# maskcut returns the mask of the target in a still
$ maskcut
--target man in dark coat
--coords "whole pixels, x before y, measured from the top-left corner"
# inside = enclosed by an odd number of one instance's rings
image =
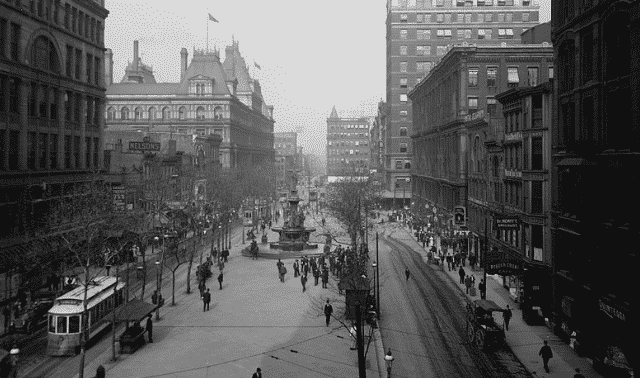
[[[318,268],[317,270],[317,267],[314,267],[313,271],[314,281],[314,285],[317,286],[319,281],[320,272]]]
[[[328,270],[325,266],[322,272],[322,286],[323,288],[327,288],[328,278]]]
[[[219,277],[218,275],[219,289],[222,290],[223,274],[223,272],[220,272]]]
[[[549,360],[553,357],[552,349],[548,346],[548,342],[545,340],[543,345],[538,354],[542,357],[545,371],[549,374],[550,370],[548,364]]]
[[[326,325],[328,328],[330,321],[330,320],[333,310],[332,306],[329,301],[329,299],[327,299],[324,308],[324,312],[326,320]]]
[[[459,270],[460,284],[464,284],[464,279],[466,275],[466,274],[462,266],[460,266]]]
[[[252,374],[252,378],[262,378],[261,369],[262,368],[257,368],[256,372],[254,372],[253,376]]]
[[[505,326],[505,328],[508,332],[509,328],[509,323],[512,316],[512,311],[509,306],[508,304],[506,307],[506,309],[503,313],[503,318]]]
[[[148,339],[149,343],[153,343],[153,338],[152,333],[153,335],[153,330],[152,315],[150,314],[148,314],[146,322],[146,330],[148,334]]]
[[[299,264],[297,259],[296,259],[293,264],[294,274],[294,278],[299,276],[300,275]]]
[[[301,277],[302,291],[303,293],[306,292],[306,288],[307,276],[306,274],[302,274]]]
[[[210,303],[211,299],[210,289],[207,288],[206,292],[203,295],[203,303],[204,307],[203,308],[203,312],[209,310]]]
[[[480,294],[481,299],[486,299],[486,284],[483,278],[480,282],[478,286],[478,287]]]

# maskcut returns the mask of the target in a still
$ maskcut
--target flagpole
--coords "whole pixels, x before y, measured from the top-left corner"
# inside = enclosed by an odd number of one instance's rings
[[[206,47],[207,53],[209,52],[208,43],[209,42],[208,37],[208,33],[209,17],[209,13],[207,16],[207,24],[206,41]]]

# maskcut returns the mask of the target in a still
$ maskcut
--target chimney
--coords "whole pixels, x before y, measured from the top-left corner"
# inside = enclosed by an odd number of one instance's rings
[[[181,73],[181,79],[183,78],[187,68],[187,65],[188,53],[186,48],[182,48],[181,51],[181,67],[180,65]]]
[[[137,73],[137,72],[139,69],[139,55],[138,40],[134,40],[134,48],[133,67],[133,71]]]
[[[105,54],[105,60],[104,65],[105,63],[104,76],[104,84],[105,88],[110,86],[113,82],[113,54],[111,49],[107,48]]]

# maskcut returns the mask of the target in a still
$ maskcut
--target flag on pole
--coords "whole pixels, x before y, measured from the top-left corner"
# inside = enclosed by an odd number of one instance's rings
[[[255,67],[259,69],[260,71],[261,69],[261,68],[259,64],[257,64],[254,60],[254,63]]]
[[[213,22],[219,23],[217,19],[215,19],[209,12],[208,17],[210,21],[215,21]]]

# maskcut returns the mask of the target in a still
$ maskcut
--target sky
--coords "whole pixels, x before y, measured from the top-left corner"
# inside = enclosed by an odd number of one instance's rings
[[[268,0],[182,0],[178,2],[163,0],[106,0],[105,5],[110,12],[106,22],[105,47],[112,49],[114,62],[114,81],[120,82],[126,66],[133,56],[133,41],[138,39],[140,55],[144,63],[153,67],[155,77],[158,82],[178,82],[180,73],[180,51],[182,47],[188,48],[190,60],[193,48],[206,48],[208,31],[209,48],[218,47],[224,60],[224,46],[229,45],[234,37],[239,43],[240,51],[250,69],[251,75],[259,80],[265,102],[274,106],[275,131],[295,131],[299,132],[298,143],[307,152],[325,154],[326,120],[334,104],[341,117],[375,116],[378,102],[385,97],[386,76],[385,39],[386,0]],[[550,19],[550,0],[541,0],[541,23]],[[219,23],[207,21],[209,12]],[[254,66],[255,61],[261,69]]]

